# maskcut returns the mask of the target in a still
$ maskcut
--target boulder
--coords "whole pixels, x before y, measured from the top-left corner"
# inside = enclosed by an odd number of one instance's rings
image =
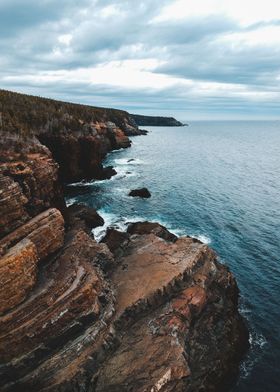
[[[104,225],[104,221],[102,217],[97,213],[95,209],[81,204],[73,204],[67,208],[66,219],[68,227],[72,229],[75,228],[82,228],[89,233],[93,228]]]
[[[177,240],[177,237],[166,229],[166,228],[158,223],[144,221],[146,222],[142,222],[130,223],[128,227],[127,232],[130,234],[150,234],[152,233],[161,238],[167,241],[169,241],[173,242]]]
[[[145,188],[140,188],[132,190],[129,192],[129,196],[133,197],[150,198],[151,196],[151,194],[148,189],[144,187]]]
[[[123,247],[126,245],[129,240],[129,234],[125,232],[122,232],[112,228],[108,228],[106,234],[102,240],[101,242],[106,243],[106,244],[112,253],[116,256],[117,256],[121,255]]]

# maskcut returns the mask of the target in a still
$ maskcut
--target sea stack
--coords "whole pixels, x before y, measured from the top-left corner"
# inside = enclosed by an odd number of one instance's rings
[[[134,197],[149,198],[151,197],[151,193],[150,192],[147,188],[143,187],[144,188],[140,188],[134,189],[129,192],[129,196]]]

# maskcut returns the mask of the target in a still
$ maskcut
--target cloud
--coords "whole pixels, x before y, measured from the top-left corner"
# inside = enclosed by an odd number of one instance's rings
[[[243,12],[229,0],[220,1],[212,0],[189,0],[186,8],[186,0],[144,0],[135,2],[130,0],[60,0],[59,7],[56,0],[2,0],[0,4],[0,79],[1,87],[55,98],[105,106],[113,106],[144,113],[160,113],[186,115],[195,117],[208,116],[253,116],[257,113],[275,117],[280,98],[280,20],[274,18],[276,14],[272,4],[268,11],[256,6],[253,11],[243,8]]]

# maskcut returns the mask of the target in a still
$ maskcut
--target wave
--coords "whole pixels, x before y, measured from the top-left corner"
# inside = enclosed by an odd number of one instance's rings
[[[113,213],[110,213],[105,211],[101,209],[102,210],[98,210],[98,212],[102,217],[104,220],[104,225],[100,227],[98,227],[92,230],[92,231],[97,242],[100,242],[106,234],[107,228],[111,227],[120,231],[126,231],[127,229],[128,224],[131,223],[146,220],[138,216],[130,217],[121,217]]]
[[[79,182],[75,182],[73,183],[67,184],[67,188],[68,187],[84,186],[95,185],[97,181],[96,180],[92,180],[88,181],[83,180]]]
[[[200,235],[189,235],[193,238],[197,239],[203,243],[205,244],[209,244],[211,243],[211,239],[207,236],[203,234],[198,234]]]
[[[250,329],[249,332],[249,343],[250,347],[247,355],[240,365],[240,378],[243,379],[248,378],[252,370],[255,366],[264,351],[264,347],[268,344],[266,337],[261,333],[252,328],[253,323],[250,317],[253,311],[244,303],[244,299],[245,298],[241,297],[240,302],[239,311],[242,316],[247,320],[247,326],[248,324]]]
[[[181,236],[185,236],[187,235],[192,238],[197,239],[203,243],[207,245],[211,243],[211,238],[204,234],[188,234],[186,230],[178,228],[179,229],[175,229],[169,228],[168,227],[168,225],[165,225],[168,229],[168,230],[174,234],[179,237]]]
[[[65,201],[67,207],[71,206],[72,204],[80,202],[79,201],[79,196],[76,196],[78,197],[67,198]]]
[[[110,212],[100,209],[98,212],[104,220],[104,225],[96,228],[92,230],[92,231],[97,242],[101,241],[106,234],[107,228],[111,227],[116,229],[120,231],[126,231],[129,223],[142,222],[147,221],[151,222],[158,223],[167,228],[170,232],[179,237],[182,236],[187,235],[186,231],[181,229],[172,227],[166,222],[159,218],[147,218],[139,216],[126,217],[122,217]],[[190,237],[195,238],[199,240],[205,244],[209,244],[211,241],[211,239],[205,235],[190,235]]]
[[[251,373],[252,370],[255,366],[264,350],[264,347],[269,343],[264,335],[253,330],[249,332],[249,339],[250,349],[248,354],[244,361],[241,363],[240,368],[240,378],[243,379],[248,378],[248,377]]]
[[[118,165],[140,165],[145,163],[141,160],[139,159],[129,158],[131,159],[127,158],[122,158],[120,159],[115,159],[114,163],[115,162]]]

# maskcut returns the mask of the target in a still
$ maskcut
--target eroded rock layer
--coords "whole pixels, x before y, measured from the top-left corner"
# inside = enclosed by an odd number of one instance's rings
[[[67,209],[64,202],[62,182],[100,176],[103,170],[101,160],[113,148],[127,147],[130,143],[126,135],[138,132],[124,112],[96,109],[34,98],[0,92],[0,97],[6,99],[4,108],[10,105],[10,111],[3,116],[7,128],[1,130],[0,149],[0,391],[66,391],[111,392],[224,391],[229,380],[236,374],[239,361],[247,346],[248,335],[238,311],[238,289],[232,273],[217,261],[215,253],[199,241],[187,237],[177,238],[161,225],[147,222],[131,224],[125,234],[110,228],[101,243],[97,243],[91,234],[91,229],[105,222],[94,210],[82,205],[74,205]],[[26,99],[33,122],[29,133],[25,108]]]

